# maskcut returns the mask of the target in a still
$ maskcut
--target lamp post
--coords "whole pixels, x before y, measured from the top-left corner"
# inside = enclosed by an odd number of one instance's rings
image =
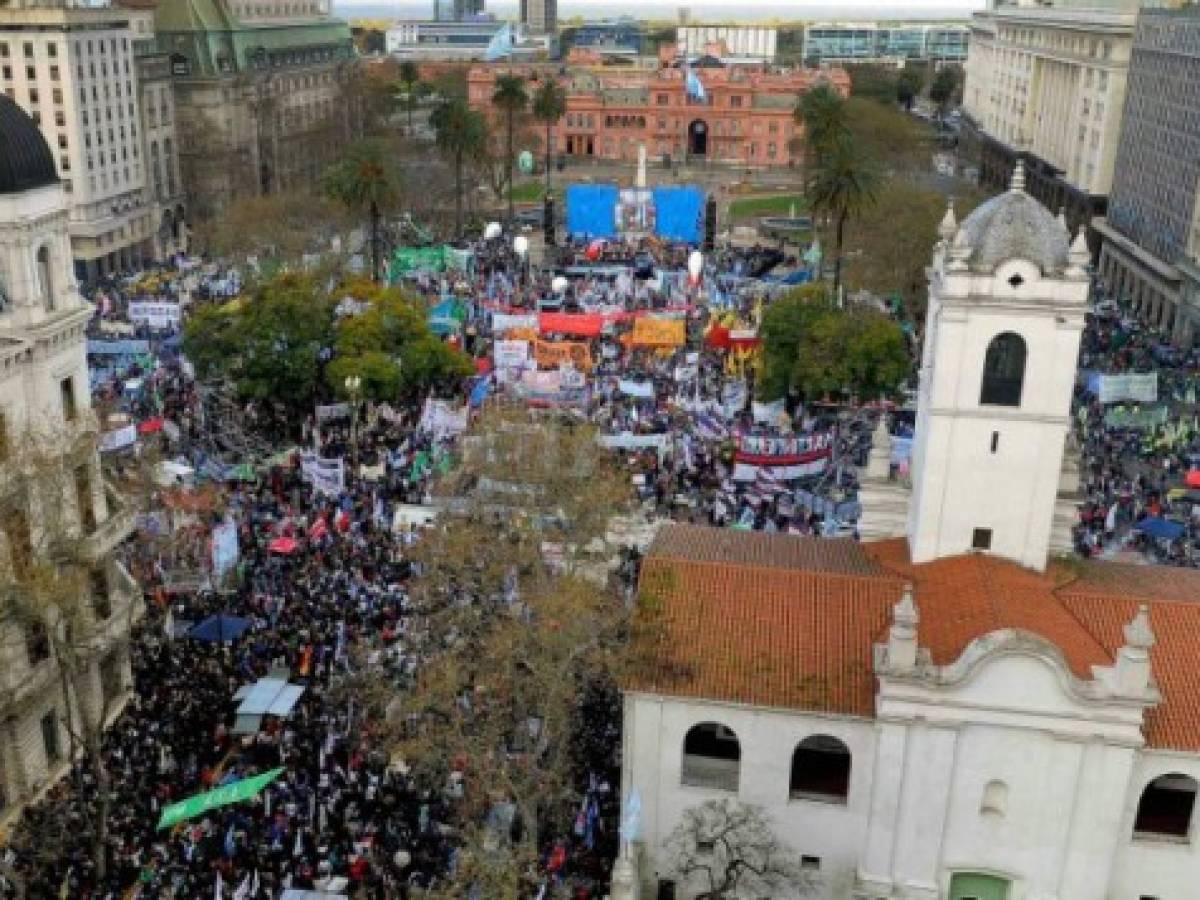
[[[357,424],[359,411],[358,404],[362,383],[361,377],[357,375],[347,375],[344,381],[345,388],[350,399],[351,409],[351,458],[356,474],[358,465]]]
[[[528,282],[527,263],[527,257],[529,246],[529,239],[524,235],[518,235],[513,238],[513,249],[519,259],[522,278],[524,282]]]

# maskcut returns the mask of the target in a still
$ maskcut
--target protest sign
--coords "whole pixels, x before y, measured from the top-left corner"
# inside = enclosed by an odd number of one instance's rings
[[[631,340],[632,347],[675,347],[684,345],[686,337],[686,323],[679,319],[664,319],[645,317],[635,320]]]
[[[133,322],[146,324],[155,329],[178,328],[181,318],[181,307],[174,303],[150,302],[131,302],[128,307],[128,317]]]
[[[494,344],[493,357],[496,368],[500,369],[513,368],[524,368],[528,359],[530,346],[529,342],[524,340],[496,340]]]
[[[572,364],[576,369],[583,371],[590,371],[592,367],[592,362],[588,345],[582,342],[554,342],[538,340],[533,344],[534,350],[534,357],[539,367],[546,369],[555,369],[564,363]]]

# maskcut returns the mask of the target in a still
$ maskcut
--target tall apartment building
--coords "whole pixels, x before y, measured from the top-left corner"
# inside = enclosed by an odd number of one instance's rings
[[[68,6],[65,0],[55,5],[26,5],[19,0],[15,6],[0,6],[0,90],[31,114],[54,152],[55,165],[70,203],[70,236],[76,272],[81,279],[132,266],[151,254],[150,237],[154,224],[146,198],[141,132],[137,108],[138,86],[128,17],[122,10]]]
[[[260,195],[314,184],[350,138],[353,111],[345,101],[346,85],[357,75],[357,62],[349,29],[344,22],[329,17],[327,0],[161,0],[155,11],[155,37],[159,51],[169,56],[174,96],[179,159],[188,215],[206,217],[227,205],[234,197]]]
[[[147,199],[153,210],[152,240],[155,259],[162,260],[187,249],[186,211],[179,162],[179,148],[170,55],[157,48],[154,27],[154,12],[158,0],[117,0],[117,4],[128,13],[133,38],[134,56],[137,70],[139,99],[138,106],[141,128]]]
[[[1103,213],[1111,185],[1135,18],[1134,12],[1005,6],[973,16],[963,98],[965,152],[979,163],[981,184],[996,190],[1004,189],[1017,158],[1025,162],[1029,192],[1054,210],[1064,209],[1072,227]]]
[[[433,7],[433,21],[465,21],[482,15],[485,9],[484,0],[434,0]]]
[[[689,26],[676,28],[676,46],[678,55],[685,59],[692,59],[707,54],[711,45],[722,45],[727,55],[745,60],[766,63],[774,62],[777,50],[778,30],[770,27],[740,26]]]
[[[1126,102],[1107,217],[1094,224],[1103,241],[1099,263],[1099,274],[1112,292],[1133,305],[1143,318],[1170,332],[1177,343],[1191,346],[1200,334],[1200,11],[1194,8],[1183,10],[1143,10],[1134,37]]]
[[[131,686],[128,650],[129,631],[142,609],[136,585],[112,553],[133,528],[133,513],[104,482],[95,450],[95,420],[91,412],[84,332],[92,310],[80,297],[71,263],[71,200],[58,173],[61,162],[31,117],[6,96],[0,96],[0,586],[0,820],[5,818],[65,771],[82,715],[94,726],[116,714]],[[68,566],[86,574],[80,596],[28,587],[32,583],[45,584],[49,554],[67,542],[68,562],[53,562],[59,574]],[[59,659],[70,659],[80,675],[64,679]]]
[[[557,0],[520,0],[519,9],[519,16],[520,22],[531,33],[537,35],[554,35],[557,31]]]

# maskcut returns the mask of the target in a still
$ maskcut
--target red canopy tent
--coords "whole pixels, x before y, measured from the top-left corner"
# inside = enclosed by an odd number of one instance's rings
[[[1187,472],[1185,481],[1187,486],[1191,488],[1200,488],[1200,469],[1192,469]]]
[[[542,334],[560,334],[590,338],[595,338],[601,335],[604,325],[604,316],[600,314],[543,313],[539,315],[539,329]]]
[[[137,427],[138,433],[142,435],[147,435],[157,433],[163,430],[165,420],[161,417],[155,417],[139,423]]]
[[[283,555],[289,555],[295,552],[298,547],[298,543],[294,538],[286,537],[273,539],[268,546],[269,551]]]

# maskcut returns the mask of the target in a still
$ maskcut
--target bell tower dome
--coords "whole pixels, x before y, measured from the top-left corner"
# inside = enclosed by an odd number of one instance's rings
[[[1082,329],[1088,294],[1087,247],[1081,233],[1073,243],[1065,225],[1024,190],[1023,166],[1018,162],[1010,190],[981,205],[952,232],[946,227],[932,264],[912,464],[913,489],[909,505],[907,531],[912,561],[921,562],[972,551],[994,553],[1040,571],[1046,565]]]

